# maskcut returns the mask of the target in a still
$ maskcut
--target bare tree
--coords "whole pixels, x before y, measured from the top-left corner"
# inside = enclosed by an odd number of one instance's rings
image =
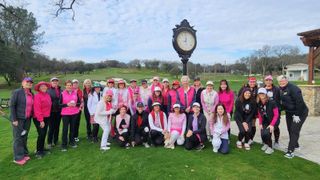
[[[291,57],[299,55],[300,51],[298,47],[296,47],[288,45],[281,45],[277,46],[273,46],[272,49],[273,53],[275,54],[278,59],[280,63],[281,69],[282,74],[284,74],[284,70],[286,66],[287,65],[291,63]]]
[[[266,69],[267,71],[268,66],[270,66],[271,52],[272,54],[271,47],[269,45],[265,45],[260,49],[259,49],[254,53],[257,57],[258,58],[258,62],[261,66],[262,70],[262,75],[264,76],[266,73]]]
[[[76,0],[68,0],[67,2],[64,0],[57,0],[59,1],[54,4],[58,7],[58,8],[55,14],[56,18],[57,17],[62,13],[65,11],[69,10],[72,11],[72,20],[75,20],[75,12],[73,8],[74,8],[74,4],[76,3]]]

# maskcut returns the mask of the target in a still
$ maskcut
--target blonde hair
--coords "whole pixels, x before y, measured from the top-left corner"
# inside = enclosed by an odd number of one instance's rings
[[[85,79],[83,83],[83,88],[85,88],[85,83],[86,85],[89,81],[91,87],[92,85],[92,81],[89,79]]]

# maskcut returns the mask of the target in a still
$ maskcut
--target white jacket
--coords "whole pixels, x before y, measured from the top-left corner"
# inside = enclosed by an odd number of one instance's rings
[[[90,93],[88,97],[88,100],[87,107],[90,114],[90,115],[94,115],[96,110],[96,107],[99,101],[99,99],[98,95],[94,90],[93,94]],[[103,96],[102,94],[104,93],[100,92],[100,100],[101,100]]]
[[[96,109],[94,119],[95,122],[99,124],[106,124],[106,123],[111,121],[112,115],[116,111],[113,109],[108,110],[110,111],[106,111],[106,104],[104,100],[102,98],[98,103]]]

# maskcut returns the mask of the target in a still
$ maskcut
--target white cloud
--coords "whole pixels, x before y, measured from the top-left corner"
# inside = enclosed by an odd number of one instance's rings
[[[173,50],[171,41],[172,35],[172,28],[186,17],[197,31],[198,44],[197,48],[192,56],[191,61],[211,64],[215,62],[227,60],[233,61],[247,53],[266,44],[272,45],[287,44],[299,46],[301,50],[306,51],[296,34],[302,31],[318,28],[317,26],[320,15],[316,6],[317,0],[311,0],[307,3],[301,0],[282,1],[270,0],[266,2],[261,0],[238,1],[234,0],[224,1],[202,0],[172,0],[168,1],[158,0],[110,0],[106,1],[100,0],[81,1],[81,5],[75,5],[76,20],[72,22],[70,12],[63,14],[57,18],[54,18],[55,7],[50,3],[38,0],[34,0],[26,7],[34,13],[45,33],[44,40],[48,42],[42,46],[41,51],[52,57],[74,59],[82,59],[88,61],[99,61],[107,58],[127,61],[137,58],[143,59],[152,58],[174,60],[179,60],[178,56]]]

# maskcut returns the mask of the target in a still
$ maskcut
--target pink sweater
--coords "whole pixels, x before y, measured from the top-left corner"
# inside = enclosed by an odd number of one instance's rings
[[[175,113],[170,113],[168,119],[168,130],[171,132],[175,130],[179,132],[181,136],[182,135],[183,135],[185,131],[186,127],[186,117],[185,113],[182,113],[177,116]]]
[[[224,91],[220,92],[218,92],[220,104],[221,102],[225,107],[227,112],[230,113],[233,111],[234,101],[234,95],[233,91],[230,90],[229,92]]]
[[[49,117],[51,112],[51,107],[52,103],[50,95],[48,93],[38,92],[34,97],[34,117],[40,122],[42,122],[44,119],[45,118]]]

